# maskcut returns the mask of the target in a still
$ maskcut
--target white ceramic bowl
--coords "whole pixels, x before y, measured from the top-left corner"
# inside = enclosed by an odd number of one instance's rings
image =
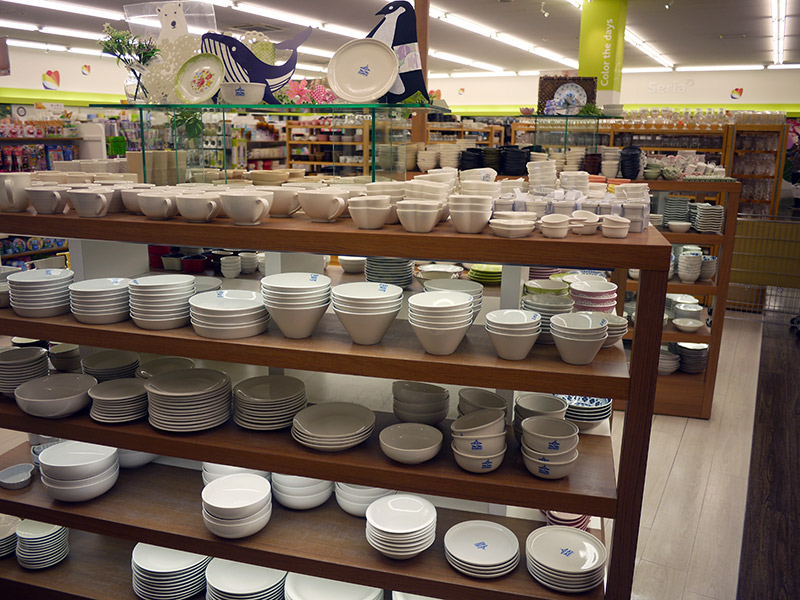
[[[573,469],[578,458],[578,451],[574,450],[571,456],[566,460],[558,462],[538,460],[523,454],[523,462],[530,473],[537,477],[548,479],[560,479],[566,477]]]
[[[394,406],[393,412],[400,421],[406,423],[412,423],[433,425],[437,425],[447,418],[450,409],[444,409],[438,412],[424,413],[403,410]]]
[[[454,449],[464,454],[474,456],[494,456],[503,450],[506,446],[506,431],[500,432],[502,433],[474,436],[453,436],[452,445]]]
[[[119,448],[118,453],[118,460],[120,468],[138,468],[150,463],[156,459],[158,455],[150,453]]]
[[[248,519],[238,519],[227,521],[217,519],[210,515],[205,511],[202,513],[205,526],[212,533],[220,537],[231,539],[237,539],[246,537],[254,534],[262,530],[268,522],[272,513],[272,507],[269,503],[266,507]]]
[[[532,333],[507,333],[494,330],[487,326],[486,328],[494,349],[499,358],[506,360],[515,361],[524,360],[529,354],[539,337],[540,331],[538,330]]]
[[[286,495],[273,489],[273,498],[285,507],[297,510],[308,510],[319,506],[325,503],[333,493],[333,484],[330,488],[323,492],[308,496],[294,496]]]
[[[574,443],[563,446],[561,450],[552,452],[549,451],[545,452],[535,450],[526,444],[524,439],[520,438],[521,449],[522,453],[533,459],[540,460],[552,460],[556,462],[559,462],[570,457],[579,445],[579,436],[575,436]]]
[[[449,401],[448,399],[422,403],[406,402],[395,398],[393,401],[393,407],[402,411],[423,414],[435,414],[449,409]]]
[[[475,436],[497,434],[505,431],[505,414],[502,410],[492,409],[484,409],[478,411],[472,412],[458,418],[451,425],[451,432],[454,437],[461,436]]]
[[[87,406],[91,401],[87,391],[98,382],[95,378],[85,374],[60,373],[30,380],[17,387],[15,391],[16,402],[20,409],[30,415],[47,418],[58,418],[72,415]]]
[[[388,206],[384,207],[377,207],[357,206],[353,205],[349,207],[349,213],[355,224],[359,229],[371,230],[380,229],[384,226],[392,209]]]
[[[591,340],[584,340],[572,338],[556,333],[551,330],[551,336],[553,337],[561,358],[565,363],[576,365],[585,365],[591,363],[608,338],[607,332],[602,338]]]
[[[449,394],[448,390],[440,386],[426,383],[411,381],[395,381],[392,385],[392,394],[396,399],[411,403],[425,403],[440,400],[445,400],[449,398]]]
[[[456,231],[460,233],[480,233],[486,226],[491,216],[491,208],[478,210],[458,209],[452,206],[450,209],[450,218]]]
[[[439,221],[440,215],[439,209],[428,210],[414,209],[410,208],[406,209],[402,209],[398,208],[396,212],[401,224],[406,231],[413,233],[426,233],[431,231]]]
[[[118,462],[118,452],[116,448],[75,441],[65,441],[46,448],[39,456],[39,463],[42,474],[54,479],[64,481],[77,480],[89,478],[104,472]]]
[[[220,93],[224,102],[231,105],[250,105],[259,104],[263,101],[263,97],[266,84],[262,83],[242,83],[236,82],[234,83],[224,83],[220,84]]]
[[[557,452],[575,443],[575,439],[578,435],[578,427],[566,420],[542,416],[525,418],[520,425],[523,433],[523,440],[529,447],[537,451],[544,452],[550,451]]]
[[[668,227],[671,232],[679,233],[683,233],[688,232],[691,227],[691,222],[675,221],[671,221],[668,223]]]
[[[271,491],[270,482],[264,478],[253,474],[232,474],[220,478],[205,486],[202,492],[203,507],[209,514],[221,519],[242,519],[250,517],[265,507],[271,500]]]
[[[300,339],[309,337],[327,309],[328,303],[326,302],[320,306],[305,309],[279,307],[272,304],[267,304],[267,308],[272,318],[284,336],[291,339]]]
[[[698,319],[688,318],[675,318],[672,322],[675,327],[681,331],[687,333],[693,333],[700,329],[703,325],[703,322]]]
[[[416,336],[427,353],[434,355],[449,355],[454,353],[465,336],[471,324],[471,319],[470,322],[453,328],[434,328],[430,326],[416,324],[412,322],[411,326]]]
[[[119,468],[118,465],[114,471],[103,479],[81,487],[59,487],[46,483],[43,479],[42,484],[45,488],[46,492],[54,499],[67,502],[81,502],[90,500],[100,496],[110,490],[117,481],[119,474]]]
[[[457,464],[466,471],[479,474],[486,473],[496,470],[502,463],[507,448],[505,445],[502,450],[492,455],[482,455],[468,454],[458,451],[455,447],[455,441],[451,446]]]
[[[386,456],[401,463],[408,464],[418,464],[434,458],[441,449],[443,438],[441,431],[428,425],[413,423],[402,423],[387,427],[380,432],[379,439],[381,448]]]
[[[273,490],[276,490],[280,494],[301,498],[317,495],[328,490],[333,485],[330,481],[318,480],[317,482],[304,487],[285,486],[279,483],[273,483]]]
[[[370,314],[341,310],[334,306],[334,312],[341,322],[354,342],[361,345],[373,345],[379,343],[394,321],[400,309],[399,305],[396,309],[387,312]]]
[[[551,394],[537,393],[526,393],[517,397],[515,401],[515,418],[522,419],[535,416],[547,416],[559,419],[563,419],[566,413],[568,406],[567,402],[561,398]]]

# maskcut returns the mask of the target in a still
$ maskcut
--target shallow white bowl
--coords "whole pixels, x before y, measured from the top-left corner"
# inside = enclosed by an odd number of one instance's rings
[[[273,492],[273,498],[285,507],[297,510],[308,510],[319,506],[325,503],[333,493],[333,485],[325,491],[314,495],[301,497],[285,495],[275,490]]]
[[[209,514],[221,519],[244,519],[252,516],[265,507],[271,501],[271,491],[270,482],[264,478],[253,474],[232,474],[217,479],[203,488],[202,495],[203,506]]]
[[[150,453],[124,449],[118,449],[118,460],[120,468],[138,468],[150,463],[158,457],[158,455]]]
[[[39,456],[39,462],[42,473],[54,479],[66,481],[83,479],[95,476],[105,471],[118,462],[118,452],[116,448],[83,442],[73,441],[65,441],[45,449]]]
[[[58,418],[71,415],[88,406],[91,401],[87,391],[98,382],[95,378],[85,374],[60,373],[30,380],[17,387],[15,391],[15,400],[20,409],[30,415],[47,418]]]
[[[703,326],[703,322],[698,319],[688,318],[675,318],[672,322],[675,327],[681,331],[687,333],[694,333]]]
[[[230,523],[223,522],[203,511],[203,518],[206,528],[212,533],[220,537],[231,539],[237,539],[246,537],[254,534],[262,530],[266,525],[271,517],[273,507],[269,504],[250,519],[236,520],[230,520]]]
[[[441,431],[428,425],[413,423],[402,423],[387,427],[381,431],[379,438],[381,448],[386,456],[401,463],[408,464],[418,464],[434,458],[440,451],[443,439]]]
[[[557,452],[574,444],[578,434],[578,427],[566,420],[543,416],[535,416],[524,419],[520,425],[523,435],[524,442],[532,449],[542,452]]]
[[[469,413],[456,419],[451,425],[451,431],[453,436],[475,436],[497,434],[505,431],[505,414],[502,410],[494,409],[484,409]]]
[[[117,481],[119,474],[118,466],[109,476],[84,487],[74,488],[68,488],[54,487],[42,481],[42,485],[44,486],[47,493],[54,499],[67,502],[81,502],[93,499],[109,491]]]
[[[567,409],[568,405],[566,401],[552,394],[536,393],[526,393],[517,397],[514,404],[515,410],[515,417],[522,419],[535,416],[547,416],[559,419],[563,419]]]

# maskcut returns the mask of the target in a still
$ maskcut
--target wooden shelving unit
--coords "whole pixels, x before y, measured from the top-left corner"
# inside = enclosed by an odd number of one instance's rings
[[[443,140],[431,139],[431,134],[435,132],[445,134],[450,133],[455,134],[456,139],[468,139],[477,136],[476,145],[492,147],[499,147],[504,145],[505,137],[505,128],[500,125],[489,125],[485,127],[473,127],[460,125],[456,127],[439,125],[437,122],[428,122],[426,133],[426,144],[455,143],[456,140]]]
[[[769,198],[754,198],[747,189],[743,189],[741,203],[769,204],[768,214],[777,214],[779,206],[785,159],[786,138],[788,134],[788,125],[738,124],[731,127],[728,162],[730,174],[731,169],[737,169],[736,160],[759,155],[774,157],[774,164],[773,171],[769,174],[756,174],[734,173],[730,176],[746,181],[751,180],[760,180],[771,181]],[[745,149],[740,146],[746,145],[745,138],[759,138],[773,142],[776,149]]]
[[[270,434],[243,431],[232,425],[192,435],[162,434],[143,422],[106,428],[81,415],[55,421],[26,416],[9,403],[0,404],[0,421],[5,427],[158,452],[167,455],[240,465],[487,502],[566,510],[614,518],[614,526],[606,589],[598,588],[580,597],[622,600],[630,596],[655,391],[661,326],[670,246],[655,228],[618,240],[589,235],[551,241],[538,234],[522,240],[498,238],[487,232],[462,236],[443,224],[430,234],[409,234],[396,225],[377,231],[357,230],[348,220],[320,225],[301,218],[268,220],[258,227],[237,227],[224,220],[208,224],[191,224],[180,219],[158,222],[130,215],[111,215],[101,220],[24,213],[4,215],[4,226],[20,234],[58,235],[75,238],[145,243],[157,240],[172,244],[256,248],[279,251],[421,257],[456,260],[467,256],[476,261],[526,265],[532,262],[640,269],[639,290],[641,305],[629,369],[621,347],[604,350],[590,366],[574,367],[560,361],[554,347],[538,346],[525,361],[509,362],[494,357],[484,330],[474,328],[455,354],[439,358],[425,354],[405,322],[394,323],[381,345],[366,347],[353,345],[336,319],[326,317],[310,339],[286,340],[273,327],[268,334],[242,340],[220,341],[197,337],[190,329],[147,331],[128,323],[98,326],[79,324],[69,315],[43,319],[23,319],[6,310],[0,311],[0,332],[77,343],[281,367],[523,390],[571,392],[634,400],[628,403],[616,481],[609,439],[583,434],[578,470],[562,481],[538,481],[522,469],[513,439],[503,466],[491,474],[471,475],[455,466],[447,450],[431,463],[410,467],[390,463],[376,448],[376,435],[366,444],[342,453],[328,454],[306,450],[291,442],[286,432]],[[0,492],[0,511],[66,525],[104,536],[137,540],[326,577],[445,598],[496,600],[567,598],[537,585],[522,565],[508,576],[495,581],[463,577],[446,564],[441,544],[444,530],[476,514],[439,508],[437,545],[413,560],[398,562],[381,557],[365,544],[363,522],[340,511],[333,500],[319,509],[300,513],[275,506],[271,521],[263,532],[243,540],[219,540],[204,529],[199,513],[200,473],[159,465],[150,466],[123,474],[111,492],[90,502],[73,505],[52,501],[38,483],[21,490]],[[480,515],[509,526],[522,541],[538,523],[526,520]],[[4,456],[3,462],[21,462],[26,445]],[[378,428],[394,420],[388,415],[380,415]],[[0,571],[0,581],[16,579]]]
[[[371,135],[371,124],[365,121],[362,125],[352,126],[317,125],[295,121],[287,121],[285,125],[286,129],[286,159],[288,167],[308,166],[315,167],[340,167],[360,171],[360,175],[369,175],[371,171],[371,147],[370,143]],[[310,154],[317,154],[327,151],[333,152],[337,145],[343,148],[361,148],[362,155],[360,162],[354,163],[331,160],[309,160],[307,155],[293,154],[293,149],[308,147]],[[316,136],[323,131],[336,132],[337,136],[345,133],[351,135],[358,133],[363,136],[361,142],[343,142],[323,141],[304,139],[295,139],[295,135]],[[312,172],[318,171],[314,168]]]

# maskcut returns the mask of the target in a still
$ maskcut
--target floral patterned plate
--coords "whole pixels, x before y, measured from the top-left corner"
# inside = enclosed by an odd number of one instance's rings
[[[202,53],[194,56],[185,62],[179,69],[175,79],[175,91],[178,97],[182,102],[194,104],[204,103],[211,99],[217,92],[224,77],[224,66],[221,58],[209,53]]]

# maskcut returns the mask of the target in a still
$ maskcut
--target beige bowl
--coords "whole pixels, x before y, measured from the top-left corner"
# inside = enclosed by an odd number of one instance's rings
[[[458,451],[455,447],[455,442],[451,446],[457,464],[465,470],[474,473],[487,473],[497,469],[501,465],[508,446],[503,447],[502,451],[490,456],[469,454]]]
[[[502,411],[495,409],[485,409],[466,414],[455,420],[451,425],[451,431],[453,436],[468,437],[472,436],[498,434],[505,431],[505,415]]]
[[[443,438],[442,432],[429,425],[414,423],[402,423],[387,427],[381,431],[379,438],[381,448],[386,456],[398,462],[406,464],[418,464],[434,458],[441,449]]]

